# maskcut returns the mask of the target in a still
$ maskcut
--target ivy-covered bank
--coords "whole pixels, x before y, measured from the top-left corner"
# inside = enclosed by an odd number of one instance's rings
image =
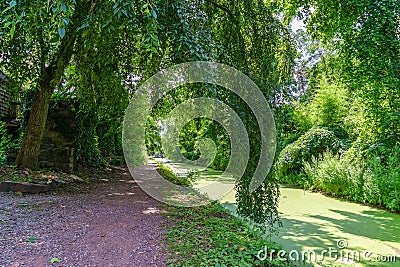
[[[257,230],[250,229],[246,222],[230,214],[216,201],[206,206],[187,208],[182,208],[169,206],[165,206],[166,213],[163,215],[172,223],[166,225],[167,230],[165,236],[169,259],[167,263],[170,266],[246,266],[250,267],[255,266],[295,266],[284,260],[280,260],[274,257],[270,258],[265,256],[265,251],[278,251],[281,249],[278,245],[268,241],[261,236],[265,233]]]

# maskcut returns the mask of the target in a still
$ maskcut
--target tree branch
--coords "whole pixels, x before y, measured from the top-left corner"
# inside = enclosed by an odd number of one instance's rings
[[[229,14],[231,17],[232,18],[234,19],[234,16],[231,10],[225,6],[222,5],[215,2],[211,0],[204,0],[207,2],[214,5],[215,6]]]

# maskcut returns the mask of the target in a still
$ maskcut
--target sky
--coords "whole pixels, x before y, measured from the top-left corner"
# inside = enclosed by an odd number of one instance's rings
[[[296,19],[298,18],[294,18],[291,23],[291,28],[293,32],[295,32],[299,29],[301,29],[305,30],[305,25],[303,21],[301,20]]]

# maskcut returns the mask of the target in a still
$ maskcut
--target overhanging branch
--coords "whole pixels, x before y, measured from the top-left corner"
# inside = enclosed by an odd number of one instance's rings
[[[215,6],[229,14],[232,17],[230,18],[234,18],[234,16],[231,10],[227,7],[223,5],[217,3],[211,0],[204,0],[207,2]]]

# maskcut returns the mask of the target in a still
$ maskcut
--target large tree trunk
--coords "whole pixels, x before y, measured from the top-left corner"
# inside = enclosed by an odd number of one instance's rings
[[[76,27],[80,25],[85,17],[88,13],[93,2],[89,0],[78,0],[76,2],[75,11],[65,35],[61,41],[60,47],[47,67],[43,59],[41,70],[41,74],[39,86],[34,95],[32,105],[31,111],[24,137],[23,141],[21,145],[17,159],[15,163],[18,167],[36,169],[38,168],[38,154],[39,156],[41,142],[47,118],[50,100],[52,93],[61,80],[66,68],[67,68],[74,53],[74,46],[77,35]]]
[[[17,166],[27,168],[34,169],[38,169],[38,154],[39,156],[41,142],[44,131],[48,113],[50,99],[54,89],[50,82],[50,77],[53,76],[48,74],[48,69],[43,69],[41,75],[42,77],[40,86],[33,95],[32,104],[30,115],[26,129],[23,141],[21,145],[19,153],[15,163]]]

